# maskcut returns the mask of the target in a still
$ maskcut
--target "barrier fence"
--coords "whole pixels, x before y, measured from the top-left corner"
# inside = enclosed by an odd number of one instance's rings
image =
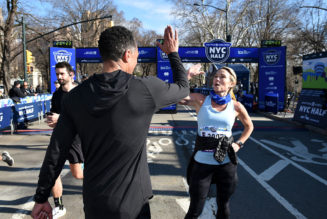
[[[51,102],[52,94],[44,94],[42,95],[34,96],[23,98],[21,98],[21,102],[15,105],[11,99],[0,99],[0,130],[8,129],[10,128],[12,133],[16,130],[19,124],[23,124],[27,122],[37,120],[41,121],[46,113],[50,111],[51,106]],[[266,94],[265,109],[266,112],[271,112],[278,113],[278,95],[274,94]],[[243,98],[239,99],[245,107],[249,113],[253,111],[253,107],[254,100],[253,95],[249,94],[244,94]],[[209,95],[211,88],[193,88],[190,92],[199,93],[205,95]]]
[[[42,95],[26,97],[27,98],[21,98],[21,102],[16,104],[10,99],[0,99],[0,130],[8,129],[10,128],[12,132],[17,129],[18,124],[23,124],[27,122],[37,120],[41,121],[45,113],[50,111],[51,106],[51,102],[52,94],[42,94]]]

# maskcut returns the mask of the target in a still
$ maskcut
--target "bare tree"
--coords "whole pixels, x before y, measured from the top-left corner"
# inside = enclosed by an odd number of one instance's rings
[[[312,3],[316,6],[302,6],[300,11],[300,15],[302,19],[299,19],[295,24],[297,28],[297,32],[298,34],[294,36],[295,39],[301,42],[302,46],[301,45],[302,51],[298,54],[306,54],[316,52],[321,52],[327,50],[327,13],[324,7],[325,2],[321,0],[317,0]]]
[[[139,47],[155,47],[156,45],[156,40],[164,37],[162,35],[158,35],[155,31],[143,31],[143,29],[138,29],[138,33],[135,34],[137,42]],[[155,76],[156,74],[156,63],[139,63],[138,66],[141,70],[141,72],[140,76],[147,76],[151,75]]]
[[[1,24],[0,29],[2,34],[1,35],[1,55],[0,74],[1,78],[2,78],[5,90],[5,94],[8,94],[9,89],[11,85],[10,84],[10,68],[12,44],[14,40],[13,39],[14,22],[15,16],[17,12],[17,5],[18,1],[16,0],[7,0],[6,3],[7,15],[4,24]]]

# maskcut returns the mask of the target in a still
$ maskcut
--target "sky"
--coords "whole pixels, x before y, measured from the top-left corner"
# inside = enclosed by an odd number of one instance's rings
[[[143,22],[143,28],[146,30],[154,30],[159,34],[163,34],[164,28],[168,25],[172,25],[173,21],[173,17],[170,13],[172,9],[172,5],[169,1],[165,0],[113,0],[114,6],[116,4],[118,11],[124,11],[124,16],[126,20],[131,20],[134,18],[136,18]],[[49,4],[42,1],[31,1],[28,8],[34,13],[38,13],[38,15],[45,16],[47,15],[48,11]]]
[[[164,28],[168,25],[172,25],[173,21],[173,17],[170,13],[172,9],[172,4],[165,0],[114,0],[114,4],[116,4],[118,11],[124,11],[124,15],[127,20],[133,19],[134,17],[142,21],[144,29],[149,30],[153,30],[160,34],[163,34]]]

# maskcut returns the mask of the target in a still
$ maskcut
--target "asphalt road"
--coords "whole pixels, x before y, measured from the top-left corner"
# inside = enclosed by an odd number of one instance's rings
[[[260,219],[273,218],[309,218],[318,219],[326,218],[327,212],[327,174],[326,170],[327,160],[327,137],[288,123],[272,120],[260,115],[253,114],[251,117],[255,126],[255,130],[243,149],[238,153],[239,159],[238,171],[239,181],[237,189],[231,200],[231,218],[251,219],[256,218]],[[155,114],[152,121],[147,142],[148,152],[148,159],[151,175],[154,197],[150,202],[152,218],[169,219],[178,219],[184,217],[189,204],[188,187],[185,179],[186,167],[194,145],[196,130],[196,118],[195,111],[188,107],[178,106],[178,114]],[[30,126],[28,131],[13,135],[0,135],[0,151],[6,150],[10,152],[15,159],[15,167],[9,167],[0,162],[0,218],[6,219],[17,218],[28,218],[33,205],[32,196],[35,191],[38,174],[50,136],[51,132],[44,123],[35,122]],[[67,165],[62,174],[64,189],[64,203],[68,213],[63,217],[68,219],[83,218],[82,187],[82,181],[73,179]],[[212,186],[203,214],[200,218],[215,218],[213,214],[217,207],[215,203],[215,190]],[[234,136],[237,139],[243,129],[238,120],[233,130]],[[52,197],[49,202],[53,204]]]

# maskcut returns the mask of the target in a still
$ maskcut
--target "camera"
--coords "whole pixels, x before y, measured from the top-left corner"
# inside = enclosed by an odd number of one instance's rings
[[[158,41],[162,46],[164,43],[164,39],[157,39],[157,43]]]

